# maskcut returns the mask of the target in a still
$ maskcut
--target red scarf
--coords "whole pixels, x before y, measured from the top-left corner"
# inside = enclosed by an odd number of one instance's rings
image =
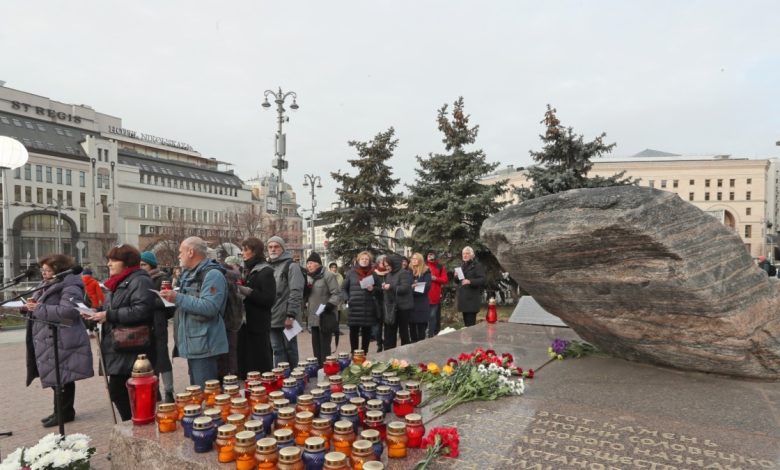
[[[129,275],[136,271],[141,269],[138,265],[133,267],[128,267],[118,274],[112,276],[104,282],[104,285],[113,293],[121,282],[125,280]]]
[[[357,273],[359,281],[363,279],[369,275],[373,272],[373,270],[372,266],[362,267],[358,264],[355,269]]]

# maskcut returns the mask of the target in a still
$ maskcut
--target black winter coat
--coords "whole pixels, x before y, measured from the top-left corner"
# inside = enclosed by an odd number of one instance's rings
[[[169,372],[173,370],[168,349],[168,319],[173,316],[174,307],[166,308],[161,298],[155,295],[154,328],[155,350],[155,359],[154,368],[157,373]],[[163,281],[171,279],[165,273],[157,269],[153,269],[149,274],[152,280],[155,290],[160,290]]]
[[[411,286],[413,279],[411,272],[401,268],[401,257],[398,255],[390,255],[387,259],[392,271],[386,276],[384,282],[390,285],[389,289],[383,291],[383,296],[385,312],[385,324],[391,324],[396,322],[397,315],[392,315],[393,311],[398,310],[411,311],[414,306]],[[388,318],[389,314],[393,317]],[[387,321],[392,319],[394,321]]]
[[[428,293],[431,287],[431,274],[429,270],[426,270],[422,275],[413,279],[413,283],[425,284],[425,288],[423,293],[420,293],[413,289],[413,297],[414,305],[412,314],[410,317],[410,323],[428,323],[430,316],[430,303]]]
[[[30,313],[31,318],[55,322],[70,322],[71,326],[58,329],[58,352],[60,363],[61,384],[65,384],[94,376],[93,361],[90,342],[86,329],[76,305],[84,300],[84,287],[80,276],[72,274],[67,276],[61,281],[52,283],[46,288],[36,293],[33,297],[38,303],[34,311]],[[56,375],[54,359],[54,344],[50,326],[28,320],[27,325],[27,386],[38,376],[43,387],[52,387],[56,385]]]
[[[470,284],[464,286],[459,284],[462,282],[455,277],[456,281],[459,285],[457,291],[457,307],[459,312],[479,312],[482,305],[482,297],[485,280],[485,272],[483,267],[475,259],[461,265],[465,279],[470,280]]]
[[[378,303],[377,305],[378,294],[381,289],[378,277],[371,273],[370,276],[374,276],[374,287],[372,291],[361,288],[358,274],[356,270],[352,269],[346,275],[341,287],[342,291],[342,297],[348,305],[348,311],[347,324],[351,327],[369,327],[377,324],[378,318]]]
[[[150,291],[154,288],[153,281],[146,271],[140,269],[133,272],[119,284],[114,292],[108,294],[105,304],[106,312],[106,320],[102,325],[101,351],[103,355],[106,370],[109,375],[131,375],[133,364],[138,354],[145,353],[154,364],[156,353],[154,341],[148,351],[134,352],[115,352],[111,332],[116,325],[131,326],[146,324],[153,328],[156,294]]]
[[[270,334],[271,324],[271,308],[273,307],[276,297],[276,284],[274,274],[274,269],[261,258],[254,258],[246,263],[247,274],[245,281],[245,285],[252,289],[252,293],[244,298],[244,305],[246,313],[246,328],[252,334]],[[259,267],[253,270],[257,266]]]

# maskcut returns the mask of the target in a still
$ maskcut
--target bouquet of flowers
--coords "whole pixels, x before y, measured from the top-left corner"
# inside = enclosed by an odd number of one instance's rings
[[[588,343],[576,340],[566,340],[559,338],[555,338],[550,347],[548,347],[548,354],[551,359],[563,360],[565,358],[579,358],[594,354],[598,352],[594,346]]]
[[[426,470],[433,461],[441,456],[445,456],[455,458],[459,457],[459,436],[457,428],[443,427],[437,427],[432,429],[429,433],[423,440],[422,447],[426,449],[426,455],[425,459],[417,463],[412,470]]]
[[[90,438],[83,434],[72,434],[65,437],[59,434],[52,433],[45,436],[34,446],[27,448],[22,447],[17,449],[5,458],[0,465],[0,470],[47,470],[51,469],[88,470],[90,466],[90,459],[97,449],[89,446]]]
[[[411,365],[405,360],[393,359],[387,362],[378,361],[376,362],[366,361],[360,365],[353,364],[345,368],[341,373],[343,383],[348,384],[355,384],[359,383],[362,376],[371,375],[372,371],[381,371],[379,372],[391,371],[396,372],[397,376],[403,380],[410,380],[418,378],[418,373],[415,367]]]

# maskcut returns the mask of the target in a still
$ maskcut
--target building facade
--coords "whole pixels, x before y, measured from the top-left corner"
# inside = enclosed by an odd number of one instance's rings
[[[282,237],[286,243],[286,249],[291,252],[293,257],[305,261],[304,245],[303,220],[299,212],[296,194],[291,185],[283,181],[281,186],[282,194],[282,204],[281,211],[277,211],[279,184],[277,175],[267,174],[247,181],[258,208],[258,212],[262,214],[261,231],[263,241],[274,235]]]

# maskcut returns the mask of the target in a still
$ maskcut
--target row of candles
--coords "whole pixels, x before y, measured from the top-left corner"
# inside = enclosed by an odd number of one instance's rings
[[[175,403],[159,404],[156,417],[159,432],[174,432],[180,423],[186,437],[192,438],[195,452],[209,452],[216,446],[219,463],[235,462],[237,470],[265,469],[300,470],[307,469],[336,469],[371,470],[384,468],[380,460],[386,445],[388,458],[405,458],[408,448],[420,448],[425,431],[421,416],[413,412],[423,399],[420,384],[414,381],[401,382],[394,372],[372,371],[372,375],[362,377],[359,384],[344,384],[339,372],[352,364],[361,364],[365,359],[365,352],[356,349],[351,359],[348,353],[328,357],[322,367],[328,381],[318,381],[313,389],[305,393],[306,382],[317,377],[319,368],[316,358],[309,358],[292,371],[284,362],[269,373],[248,372],[243,390],[235,376],[225,376],[221,385],[218,380],[206,381],[204,391],[197,385],[187,387],[185,392],[177,394]],[[401,420],[385,424],[385,416],[392,411]]]

